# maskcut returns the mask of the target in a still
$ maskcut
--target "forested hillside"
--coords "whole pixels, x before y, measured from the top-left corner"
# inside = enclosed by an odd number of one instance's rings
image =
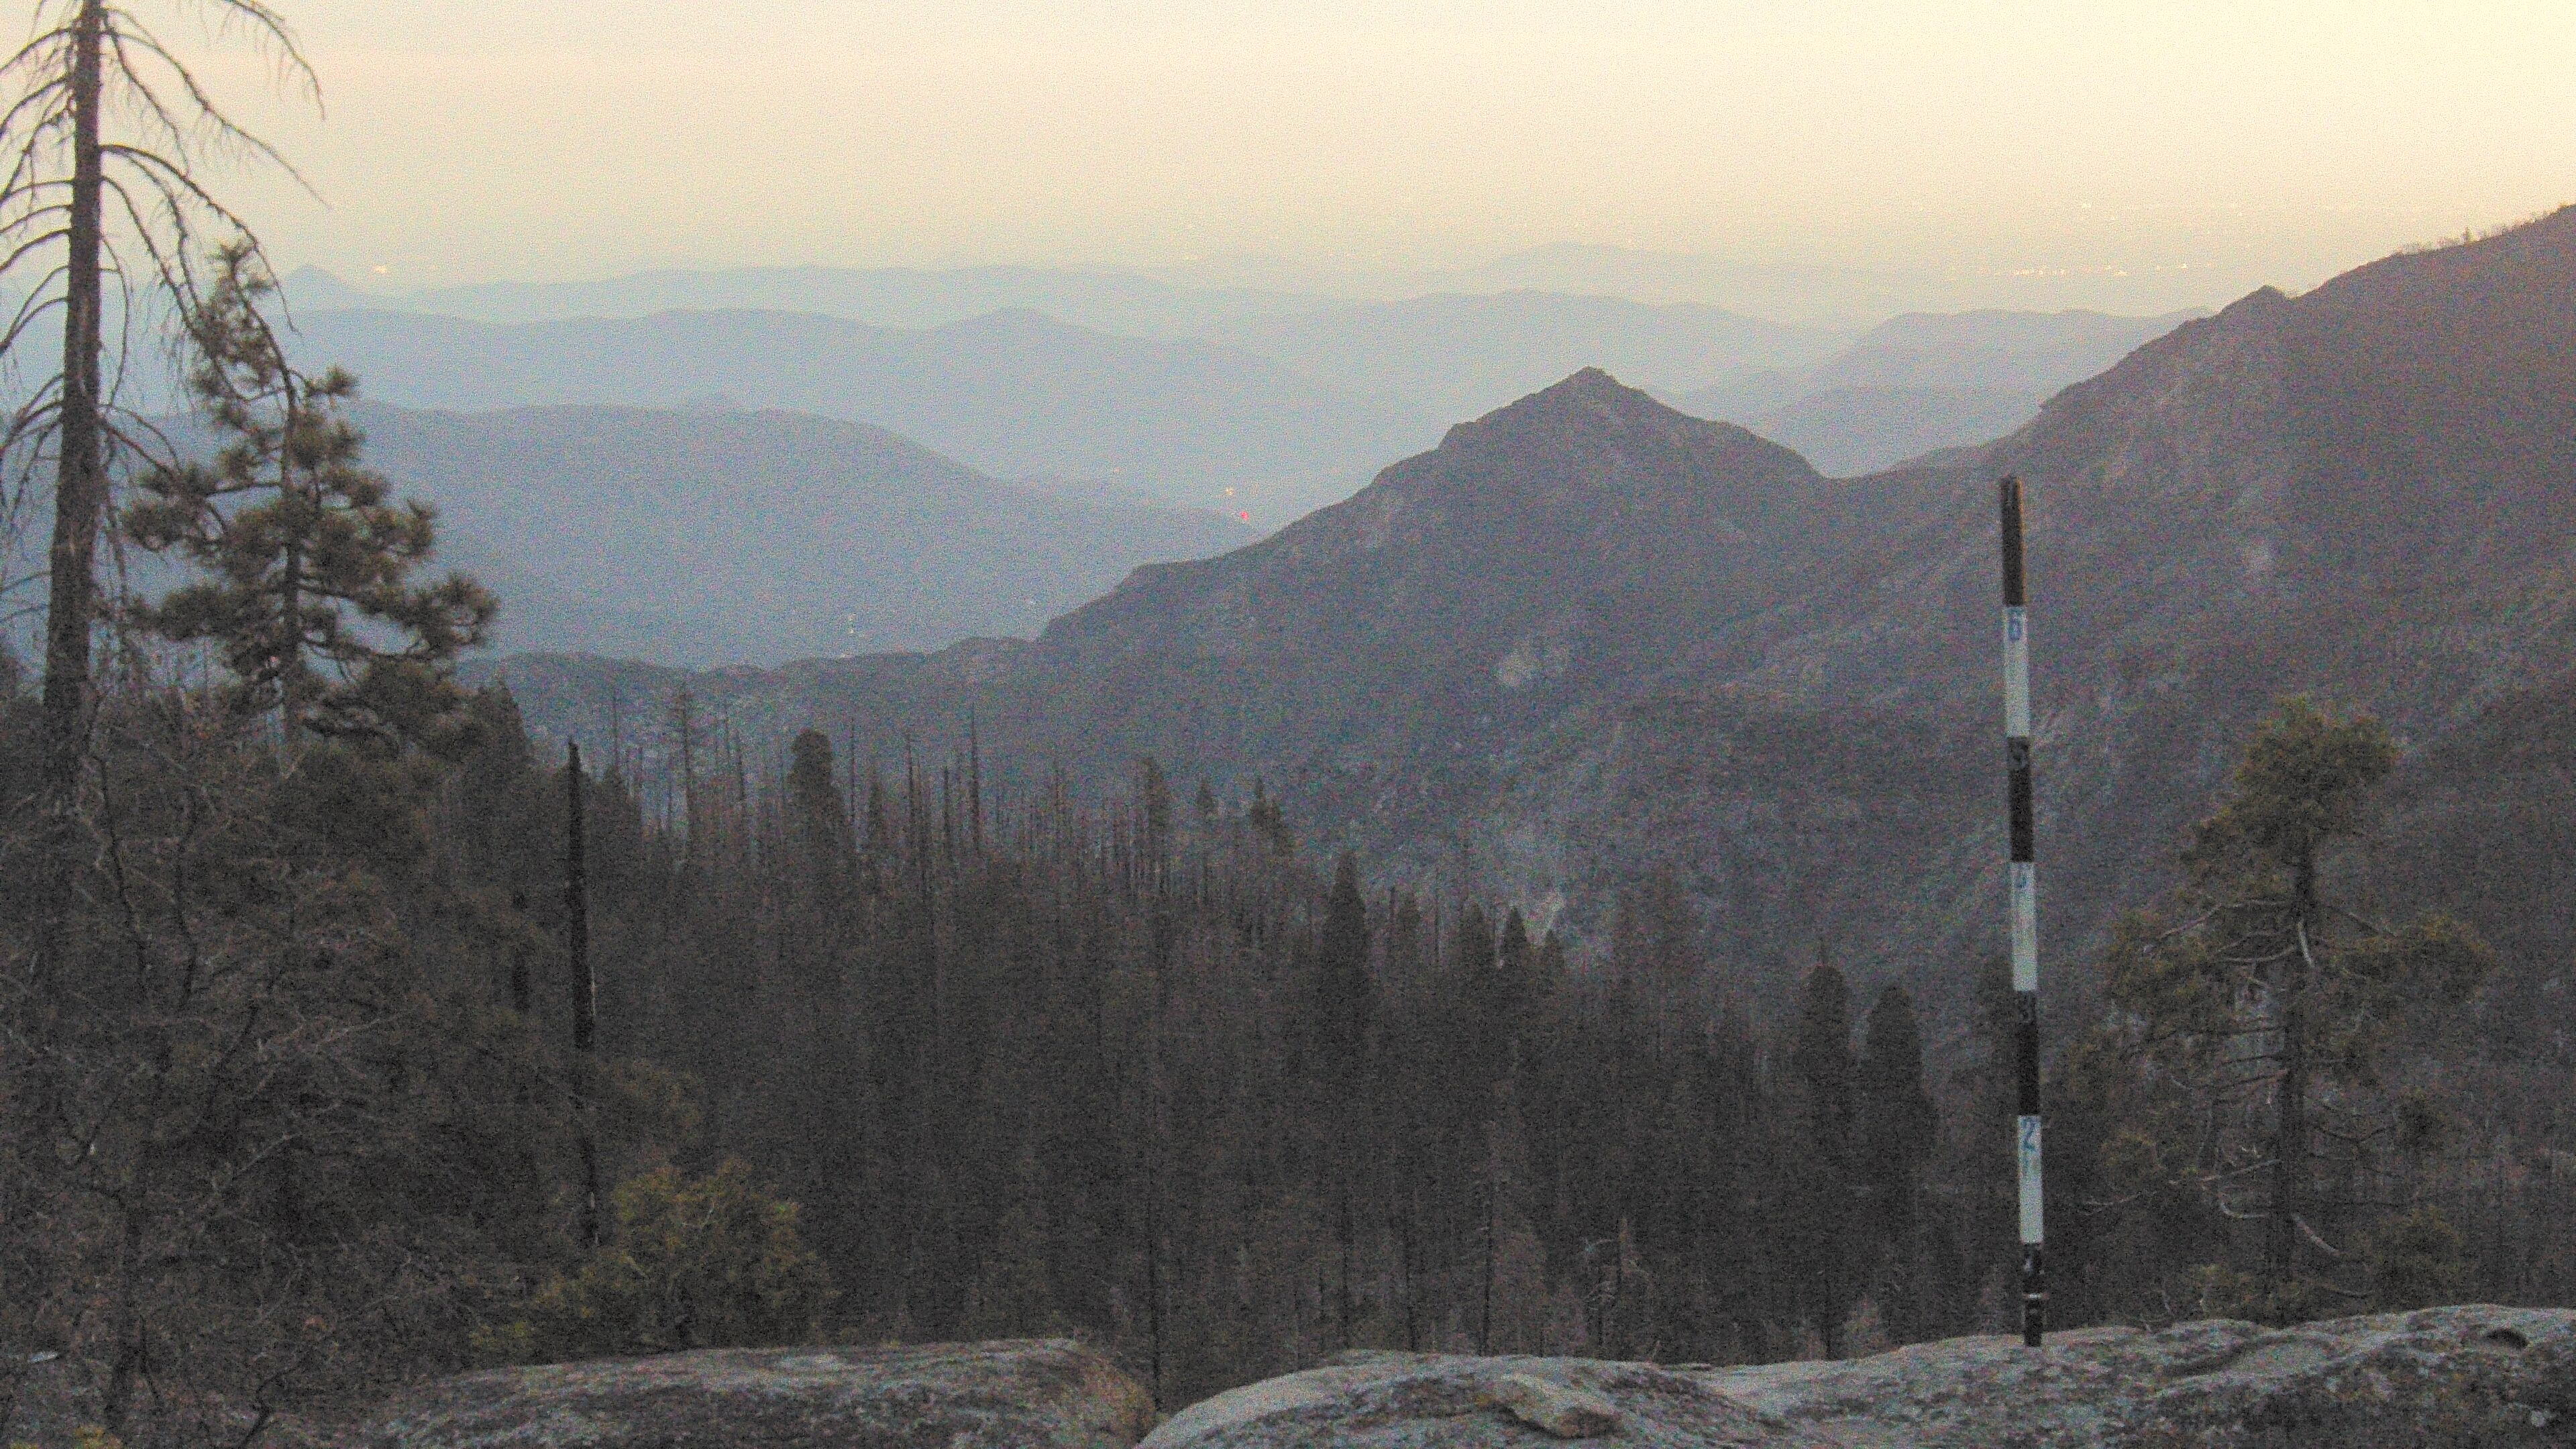
[[[1499,898],[1362,884],[1363,862],[1318,852],[1276,797],[1169,778],[1149,761],[1097,795],[962,751],[856,765],[818,731],[767,754],[679,699],[669,762],[613,751],[579,778],[531,750],[506,690],[484,690],[419,754],[328,744],[283,757],[259,724],[137,680],[103,713],[97,796],[79,824],[100,855],[93,890],[66,919],[13,887],[8,943],[50,917],[73,932],[58,976],[14,978],[4,1189],[13,1219],[47,1227],[8,1239],[8,1334],[92,1360],[130,1433],[236,1433],[260,1414],[327,1417],[392,1383],[469,1364],[746,1342],[1083,1334],[1175,1405],[1354,1346],[1746,1362],[1996,1328],[2010,1315],[2009,1004],[1999,975],[1981,972],[1961,1044],[1937,1050],[1903,988],[1856,989],[1830,959],[1802,965],[1778,1014],[1760,1011],[1699,953],[1691,907],[1669,874],[1622,900],[1607,945],[1577,950]],[[2425,1002],[2379,1065],[2418,1123],[2451,1125],[2347,1166],[2416,1214],[2330,1197],[2312,1213],[2348,1256],[2302,1268],[2350,1304],[2554,1297],[2574,1283],[2556,1115],[2505,1098],[2562,1099],[2558,1046],[2471,1026],[2459,1003]],[[2060,1322],[2259,1311],[2260,1239],[2190,1172],[2140,1179],[2128,1142],[2165,1119],[2109,1065],[2123,1019],[2060,1005],[2073,1068],[2052,1086]],[[66,1159],[46,1147],[75,1126],[95,1148]],[[155,1389],[108,1370],[149,1361]]]
[[[1354,1346],[1756,1361],[1997,1326],[2011,1311],[2004,988],[1995,965],[1990,471],[2039,479],[2051,1260],[2058,1324],[2565,1297],[2571,1285],[2563,803],[2565,408],[2564,217],[2486,242],[2392,261],[2297,300],[2264,293],[2148,347],[1990,452],[1839,483],[1746,431],[1681,415],[1593,370],[1473,423],[1337,507],[1221,559],[1148,568],[1031,641],[713,673],[521,657],[469,694],[455,671],[505,606],[471,578],[426,576],[438,522],[371,470],[347,375],[286,368],[240,251],[196,335],[216,454],[150,469],[114,526],[185,582],[111,602],[95,697],[72,747],[10,677],[0,1126],[0,1336],[53,1356],[45,1390],[131,1443],[236,1442],[344,1416],[394,1384],[465,1366],[744,1343],[1081,1333],[1175,1404]]]

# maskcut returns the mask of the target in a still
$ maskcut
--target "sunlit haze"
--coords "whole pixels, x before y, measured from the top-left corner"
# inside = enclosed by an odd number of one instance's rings
[[[312,263],[375,286],[588,278],[651,266],[1030,264],[1159,268],[1216,279],[1367,290],[1394,273],[1463,269],[1536,246],[1579,243],[1761,263],[1890,268],[1987,279],[1969,300],[2149,307],[2218,302],[2264,280],[2299,287],[2394,247],[2510,220],[2576,196],[2575,8],[2551,4],[2059,4],[1443,3],[871,3],[683,4],[676,0],[352,0],[289,9],[325,85],[324,119],[281,98],[257,59],[172,16],[171,39],[213,47],[216,85],[306,170],[319,202],[274,177],[237,187],[287,266]]]

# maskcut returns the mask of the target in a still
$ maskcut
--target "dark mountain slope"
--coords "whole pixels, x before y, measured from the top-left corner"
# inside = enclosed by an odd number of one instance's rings
[[[1794,534],[1822,518],[1821,480],[1797,457],[1738,429],[1682,416],[1592,370],[1450,433],[1438,450],[1390,467],[1363,493],[1222,560],[1141,570],[1110,596],[1052,625],[1022,667],[1054,679],[1048,720],[1027,733],[1051,749],[1101,765],[1150,749],[1180,768],[1226,777],[1257,771],[1332,791],[1336,813],[1415,816],[1404,797],[1471,790],[1490,772],[1492,752],[1573,701],[1620,691],[1685,659],[1704,623],[1774,592]]]
[[[2481,589],[2562,553],[2576,509],[2569,465],[2576,452],[2576,208],[2481,242],[2395,257],[2336,279],[2299,301],[2284,341],[2288,400],[2305,447],[2291,492],[2293,504],[2321,530],[2313,565],[2321,572],[2358,571],[2380,587]],[[2392,552],[2390,530],[2402,530],[2405,546]]]
[[[2180,829],[2204,806],[2251,721],[2276,695],[2300,689],[2379,712],[2420,750],[2436,746],[2495,701],[2563,677],[2571,664],[2569,523],[2576,508],[2576,324],[2576,211],[2481,243],[2385,260],[2295,300],[2267,290],[2150,344],[2107,374],[2059,394],[2030,427],[1980,453],[1935,460],[1888,480],[1929,493],[1928,531],[1893,548],[1877,588],[1910,596],[1910,607],[1843,588],[1822,629],[1773,632],[1779,657],[1803,663],[1817,709],[1890,698],[1889,679],[1929,718],[1984,750],[1993,706],[1992,477],[2015,470],[2035,485],[2034,599],[2044,771],[2044,847],[2054,936],[2071,945],[2088,938],[2113,903],[2138,899],[2161,883]],[[1878,951],[1938,941],[1963,951],[1985,936],[1984,881],[1963,869],[1957,899],[1895,917]],[[2000,854],[1986,802],[1960,821],[1979,841],[1969,860]]]
[[[1317,835],[1372,844],[1400,874],[1473,872],[1483,888],[1541,908],[1565,901],[1577,929],[1597,934],[1615,893],[1660,861],[1678,869],[1700,908],[1712,954],[1758,990],[1826,950],[1868,972],[1904,974],[1949,999],[1998,943],[2000,817],[1993,478],[2016,470],[2032,485],[2045,939],[2053,961],[2076,959],[2113,911],[2161,885],[2182,827],[2209,803],[2253,718],[2293,689],[2380,711],[2403,736],[2421,782],[2389,847],[2451,838],[2469,796],[2422,773],[2507,702],[2556,687],[2576,661],[2568,532],[2576,495],[2576,222],[2573,211],[2473,245],[2387,259],[2298,299],[2265,290],[2150,343],[2102,376],[2063,391],[2013,437],[1857,480],[1829,481],[1743,432],[1685,418],[1590,373],[1463,428],[1348,501],[1256,547],[1190,567],[1148,570],[1026,647],[876,665],[840,695],[830,672],[722,685],[746,712],[932,729],[974,707],[1004,747],[1054,758],[1097,781],[1149,749],[1181,776],[1262,771]],[[2486,867],[2536,879],[2547,834],[2489,849]],[[2523,921],[2512,939],[2555,962],[2576,940]],[[2443,869],[2390,855],[2382,879],[2422,882]]]

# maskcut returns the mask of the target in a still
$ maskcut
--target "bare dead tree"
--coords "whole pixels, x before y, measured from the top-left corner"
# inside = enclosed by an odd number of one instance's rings
[[[92,635],[100,613],[96,554],[112,480],[123,458],[153,455],[156,438],[148,421],[118,405],[138,337],[192,313],[198,288],[194,261],[212,241],[241,237],[258,246],[250,227],[200,180],[214,161],[247,160],[294,171],[272,147],[231,120],[181,59],[128,5],[112,0],[40,0],[34,35],[0,70],[0,276],[19,282],[22,298],[0,336],[0,356],[13,364],[59,329],[60,361],[34,381],[0,435],[0,477],[21,501],[50,473],[53,484],[43,691],[47,790],[60,803],[77,792],[92,698]],[[269,54],[281,82],[319,103],[318,82],[281,15],[261,0],[173,0],[223,30],[245,35]]]

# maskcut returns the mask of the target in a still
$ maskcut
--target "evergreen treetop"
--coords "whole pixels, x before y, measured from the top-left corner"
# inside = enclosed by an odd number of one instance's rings
[[[497,606],[490,593],[461,573],[423,584],[413,577],[435,552],[435,510],[418,499],[395,502],[388,482],[363,464],[364,436],[347,414],[358,382],[338,367],[310,375],[291,365],[264,311],[277,286],[248,244],[234,243],[217,253],[214,284],[186,320],[197,361],[190,388],[221,442],[212,460],[171,463],[148,470],[122,520],[127,536],[149,552],[177,552],[206,573],[155,603],[129,602],[132,617],[169,640],[211,644],[233,677],[237,704],[251,713],[274,709],[290,744],[305,735],[414,740],[448,720],[465,700],[451,673],[458,654],[484,640]]]

